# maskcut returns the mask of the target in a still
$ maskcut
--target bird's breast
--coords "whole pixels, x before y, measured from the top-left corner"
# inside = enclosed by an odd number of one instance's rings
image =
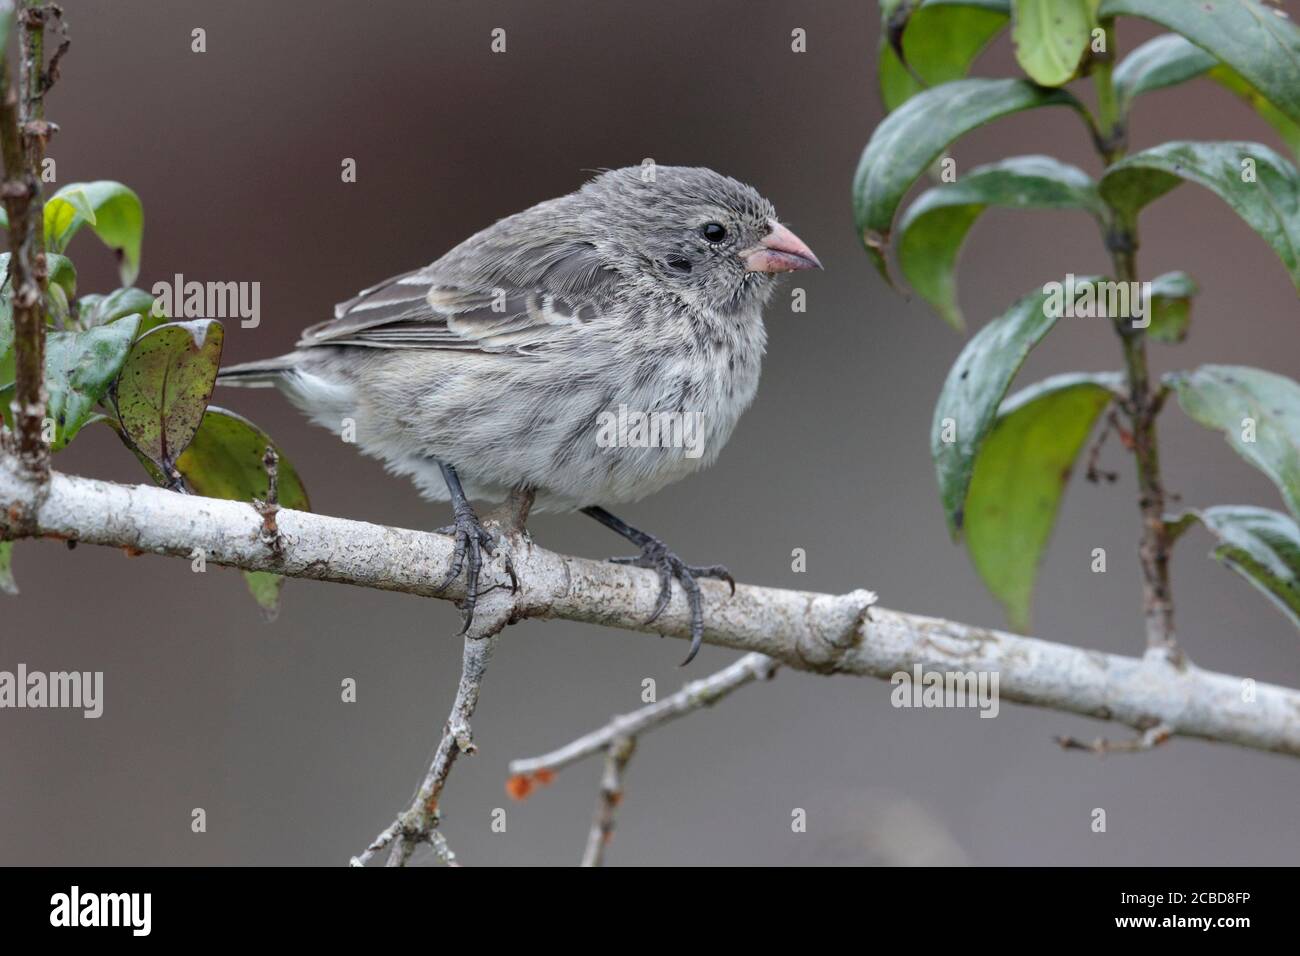
[[[696,439],[688,461],[676,463],[691,468],[711,463],[728,440],[743,411],[753,402],[758,386],[765,340],[760,322],[755,327],[726,330],[713,335],[663,342],[636,355],[618,405],[629,413],[642,412],[653,418],[657,412],[663,424],[675,424],[671,418],[679,416]]]

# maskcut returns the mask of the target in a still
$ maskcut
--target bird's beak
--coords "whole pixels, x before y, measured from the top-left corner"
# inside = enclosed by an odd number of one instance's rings
[[[758,245],[738,253],[744,261],[746,270],[751,272],[778,273],[817,268],[824,268],[810,248],[792,232],[774,219],[769,219],[771,230]]]

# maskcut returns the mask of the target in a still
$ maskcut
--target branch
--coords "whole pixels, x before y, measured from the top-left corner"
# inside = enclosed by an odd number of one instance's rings
[[[546,776],[586,757],[609,748],[619,739],[634,739],[645,732],[680,717],[713,704],[733,691],[756,680],[771,680],[779,667],[777,662],[760,653],[750,653],[708,677],[688,683],[673,695],[629,714],[616,716],[606,725],[556,750],[542,756],[512,761],[507,769],[511,777],[531,778],[539,772]],[[516,790],[532,789],[516,785]]]
[[[703,581],[707,644],[760,652],[795,670],[889,678],[912,669],[998,672],[1000,699],[1120,723],[1143,732],[1162,722],[1173,734],[1300,756],[1300,691],[1262,683],[1247,686],[1242,678],[1203,670],[1184,660],[1155,651],[1136,659],[903,612],[869,608],[874,595],[860,590],[839,596],[742,585],[730,599],[725,584]],[[441,593],[434,591],[454,549],[448,536],[387,527],[284,509],[276,515],[283,546],[279,555],[261,541],[262,516],[248,503],[179,495],[156,487],[128,486],[60,474],[51,475],[43,500],[0,458],[0,537],[41,536],[186,558],[198,546],[209,563],[450,599],[464,597],[460,580]],[[560,618],[688,639],[689,612],[680,589],[654,625],[644,623],[654,607],[659,581],[652,571],[556,554],[536,546],[526,534],[506,534],[505,539],[520,586],[512,598],[511,620]],[[508,582],[502,554],[485,563],[484,580]],[[12,522],[13,509],[32,511],[30,527]]]
[[[12,404],[15,437],[11,443],[24,479],[39,485],[48,474],[49,450],[42,433],[47,397],[44,382],[44,308],[46,277],[43,231],[43,207],[39,171],[50,128],[44,121],[42,71],[44,10],[26,5],[17,13],[19,60],[19,90],[13,85],[7,60],[0,71],[0,154],[3,158],[4,179],[0,192],[8,216],[10,261],[7,278],[13,303],[15,362],[15,392]],[[0,4],[0,16],[10,17],[13,3]],[[8,437],[2,450],[10,450]]]
[[[394,821],[372,841],[361,854],[352,858],[349,865],[353,867],[365,867],[379,853],[394,843],[402,833],[402,824],[400,819]],[[459,867],[460,863],[443,835],[435,829],[430,831],[424,838],[429,842],[437,858],[448,867]]]
[[[780,664],[763,654],[750,653],[723,669],[705,678],[688,683],[673,695],[629,714],[616,716],[606,725],[544,756],[510,762],[507,791],[518,799],[524,799],[537,783],[548,783],[555,771],[603,750],[606,758],[598,802],[581,865],[587,867],[602,866],[605,850],[613,835],[615,812],[623,797],[622,776],[635,749],[639,735],[687,714],[711,706],[735,690],[756,680],[772,680]]]
[[[459,865],[437,828],[440,822],[439,802],[451,770],[459,754],[476,753],[470,721],[476,708],[482,681],[493,655],[499,633],[511,623],[514,609],[513,592],[492,589],[480,597],[473,621],[464,639],[462,672],[454,702],[430,767],[409,808],[376,838],[363,854],[353,859],[353,865],[364,866],[377,852],[392,843],[388,866],[405,866],[416,848],[423,843],[430,843],[441,860],[449,866]],[[521,534],[533,501],[532,491],[517,490],[513,492],[501,513],[491,521],[504,533]],[[274,452],[267,448],[268,462]]]
[[[502,604],[485,600],[476,610],[475,618],[464,640],[463,669],[454,702],[430,767],[409,809],[398,818],[400,836],[389,857],[388,866],[405,866],[419,843],[430,841],[440,821],[439,801],[452,767],[460,754],[473,754],[478,751],[473,739],[470,719],[477,705],[482,680],[494,652],[500,630],[508,624],[509,608],[487,607],[488,603]]]
[[[1100,736],[1089,743],[1072,737],[1058,736],[1053,739],[1063,749],[1068,750],[1075,749],[1087,751],[1095,754],[1144,752],[1155,748],[1169,740],[1170,736],[1169,730],[1164,724],[1157,724],[1130,740],[1112,741]]]
[[[623,774],[636,746],[636,738],[616,738],[608,749],[597,807],[581,863],[582,867],[597,867],[603,864],[605,850],[613,836],[616,810],[623,798]]]

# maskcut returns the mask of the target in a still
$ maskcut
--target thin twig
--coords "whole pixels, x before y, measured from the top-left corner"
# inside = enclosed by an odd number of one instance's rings
[[[262,525],[260,539],[277,557],[283,554],[284,542],[278,528],[276,517],[280,509],[278,497],[278,456],[272,445],[267,445],[263,459],[263,465],[268,481],[267,497],[263,500],[254,499],[253,503],[255,508],[262,517]]]
[[[399,831],[399,825],[396,820],[391,823],[359,854],[351,858],[350,863],[351,867],[364,867],[395,840]]]
[[[692,712],[711,706],[735,690],[757,680],[771,680],[779,668],[778,662],[761,653],[750,653],[712,675],[686,684],[675,694],[628,714],[615,716],[609,723],[563,747],[542,756],[510,762],[507,790],[515,799],[525,799],[538,784],[547,784],[559,769],[603,750],[606,756],[597,805],[581,864],[585,867],[602,865],[605,851],[614,831],[615,813],[623,797],[623,775],[636,746],[639,735]]]
[[[59,38],[59,44],[50,58],[42,76],[39,97],[43,98],[61,77],[60,65],[71,44],[67,26],[62,7],[55,3],[49,3],[44,7],[53,17],[56,21]]]
[[[615,815],[623,796],[623,775],[636,746],[636,739],[632,737],[620,737],[611,742],[607,750],[604,772],[602,777],[597,805],[581,863],[582,867],[597,867],[603,865],[605,852],[612,838],[615,827]]]
[[[780,664],[765,654],[750,653],[710,676],[687,683],[679,691],[657,702],[630,713],[616,716],[602,727],[542,756],[511,761],[508,768],[513,784],[511,792],[526,796],[532,787],[520,786],[519,777],[529,782],[538,772],[553,773],[588,756],[608,749],[615,740],[622,738],[634,738],[648,730],[713,704],[738,688],[757,680],[771,680]]]
[[[470,721],[476,708],[483,680],[493,655],[500,632],[517,617],[517,590],[492,589],[481,595],[472,624],[464,639],[462,671],[454,701],[431,763],[409,807],[376,837],[363,853],[353,859],[353,865],[364,865],[386,847],[391,847],[387,866],[405,866],[419,845],[429,843],[438,858],[448,865],[459,865],[445,838],[437,829],[441,820],[439,804],[452,768],[460,754],[477,753]],[[532,504],[533,492],[518,488],[510,496],[502,513],[506,523],[498,522],[504,534],[517,541]],[[502,564],[510,560],[502,548]]]
[[[1172,730],[1165,723],[1160,723],[1142,732],[1139,736],[1127,740],[1113,741],[1103,737],[1096,738],[1090,742],[1067,736],[1057,736],[1052,739],[1064,750],[1082,750],[1101,755],[1109,753],[1131,753],[1148,751],[1168,741],[1172,735]]]
[[[372,841],[360,855],[351,858],[349,865],[353,867],[365,867],[396,839],[401,831],[401,823],[395,820]],[[443,835],[434,829],[424,839],[429,842],[436,858],[448,867],[459,867],[460,863]]]
[[[1098,483],[1103,479],[1110,483],[1116,482],[1120,476],[1117,472],[1100,469],[1099,460],[1105,442],[1112,429],[1117,432],[1123,432],[1116,413],[1112,408],[1107,415],[1103,426],[1096,440],[1090,449],[1087,458],[1085,477],[1090,483]]]
[[[505,625],[506,621],[491,613],[481,603],[477,609],[475,619],[464,641],[463,668],[454,702],[431,764],[410,807],[398,817],[398,833],[389,855],[388,866],[406,866],[418,845],[431,842],[441,819],[439,803],[449,775],[459,755],[476,753],[470,720],[477,705],[482,681],[496,646],[497,632]]]
[[[771,680],[780,665],[766,654],[747,654],[720,671],[684,685],[679,691],[629,714],[620,714],[602,727],[542,756],[511,761],[508,770],[512,778],[531,778],[539,772],[553,773],[609,747],[618,737],[636,737],[655,727],[716,703],[733,691],[757,680]],[[510,792],[531,791],[515,783]]]

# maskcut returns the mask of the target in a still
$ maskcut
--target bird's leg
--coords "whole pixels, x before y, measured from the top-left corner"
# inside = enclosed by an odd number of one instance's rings
[[[471,625],[479,593],[478,588],[483,549],[492,550],[495,546],[495,539],[484,528],[464,493],[456,470],[449,464],[438,461],[452,503],[454,518],[453,524],[437,532],[455,535],[455,547],[449,572],[435,590],[442,591],[457,578],[464,566],[466,573],[466,595],[462,606],[464,622],[461,634],[466,633]],[[507,569],[511,577],[512,591],[518,587],[513,568],[507,560]]]
[[[703,611],[697,578],[714,578],[726,581],[735,594],[735,581],[723,565],[703,566],[687,565],[657,537],[632,527],[601,507],[593,506],[581,509],[583,513],[588,515],[641,548],[641,554],[631,557],[618,557],[609,559],[614,563],[630,565],[652,569],[659,573],[660,591],[653,611],[646,623],[654,622],[671,600],[672,581],[675,577],[681,584],[686,594],[691,613],[691,647],[682,665],[689,664],[698,653],[703,637]]]

